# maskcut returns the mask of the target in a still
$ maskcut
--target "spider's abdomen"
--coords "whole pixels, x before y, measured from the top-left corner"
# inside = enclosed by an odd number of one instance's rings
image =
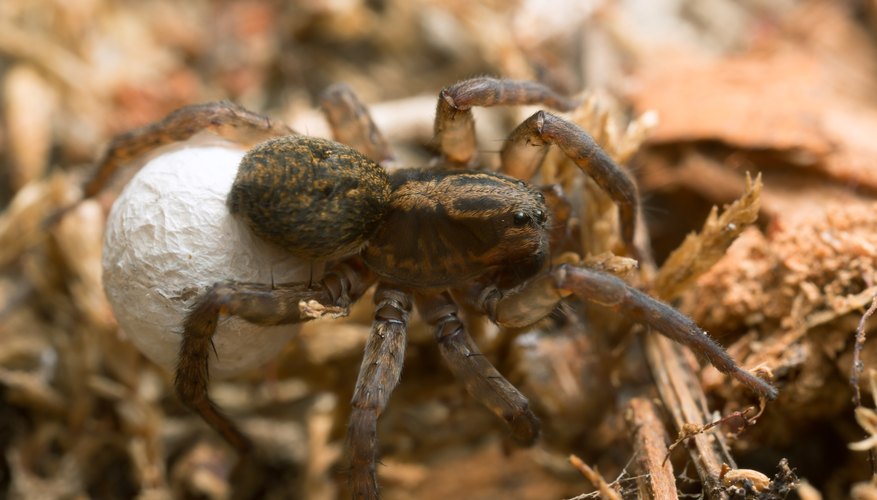
[[[286,136],[259,144],[247,153],[242,160],[228,199],[230,211],[246,220],[255,234],[282,247],[296,256],[312,259],[327,259],[355,253],[377,228],[387,209],[390,192],[388,176],[379,165],[353,149],[329,140],[303,136]]]
[[[392,194],[385,220],[370,238],[361,255],[372,269],[386,280],[407,286],[424,288],[460,286],[482,277],[495,281],[500,288],[515,286],[539,271],[546,260],[548,252],[548,211],[541,193],[518,180],[486,172],[413,170],[395,171],[391,178]]]

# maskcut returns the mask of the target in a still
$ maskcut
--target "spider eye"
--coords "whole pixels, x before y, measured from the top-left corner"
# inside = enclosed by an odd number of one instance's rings
[[[529,221],[529,217],[523,212],[519,211],[514,214],[513,222],[514,221],[515,226],[520,226],[525,225]]]
[[[542,223],[546,221],[546,215],[543,211],[539,210],[537,210],[535,214],[536,218],[539,223]]]
[[[537,192],[536,195],[540,202],[544,203],[545,201],[545,197],[543,193],[541,192]]]

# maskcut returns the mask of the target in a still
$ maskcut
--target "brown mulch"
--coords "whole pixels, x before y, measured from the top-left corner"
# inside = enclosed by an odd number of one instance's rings
[[[559,314],[529,330],[504,331],[472,317],[469,325],[484,352],[528,398],[545,425],[543,438],[533,449],[521,450],[509,443],[504,426],[471,399],[443,366],[428,327],[414,322],[402,381],[380,422],[381,463],[378,474],[385,498],[582,498],[654,496],[704,492],[709,498],[782,498],[795,487],[800,498],[874,498],[872,369],[877,369],[873,318],[861,323],[862,349],[856,353],[856,330],[877,289],[877,7],[872,2],[813,0],[794,2],[709,0],[675,10],[655,1],[652,10],[616,2],[560,2],[550,10],[531,2],[404,0],[331,2],[5,1],[0,4],[0,482],[0,498],[229,498],[236,456],[218,437],[176,401],[170,375],[138,353],[119,330],[101,284],[103,226],[118,186],[58,217],[59,210],[81,199],[80,187],[113,135],[159,119],[180,105],[227,98],[316,136],[329,133],[317,109],[318,94],[333,82],[347,82],[367,104],[404,165],[428,165],[435,99],[441,87],[476,74],[535,79],[585,99],[572,116],[637,177],[657,264],[636,270],[630,261],[607,253],[619,248],[612,202],[553,152],[541,180],[564,184],[572,204],[572,244],[589,265],[617,274],[675,305],[722,343],[740,364],[772,378],[781,395],[766,405],[685,350],[599,309],[570,301]],[[310,322],[268,368],[213,383],[212,393],[271,458],[259,487],[264,497],[329,499],[348,496],[344,436],[348,406],[372,312],[368,296],[346,320]],[[533,109],[477,112],[482,163],[493,166],[504,136]],[[857,409],[849,377],[855,373],[861,398]]]

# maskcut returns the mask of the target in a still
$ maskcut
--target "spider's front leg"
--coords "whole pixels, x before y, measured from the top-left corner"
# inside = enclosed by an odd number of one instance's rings
[[[458,316],[458,307],[447,292],[434,294],[418,294],[416,298],[418,309],[426,322],[435,327],[434,335],[439,345],[440,351],[452,373],[463,383],[470,395],[507,423],[512,432],[512,437],[515,442],[523,446],[531,446],[540,435],[540,423],[529,407],[526,397],[500,374],[485,356],[481,353]]]
[[[229,418],[222,414],[208,395],[209,375],[209,357],[212,350],[212,338],[216,330],[220,315],[232,315],[240,317],[252,323],[266,326],[304,322],[314,318],[299,307],[301,301],[316,301],[325,306],[347,307],[350,303],[358,299],[373,282],[371,274],[352,260],[333,267],[317,286],[309,286],[305,284],[269,285],[246,283],[222,282],[216,284],[200,298],[185,320],[174,382],[176,392],[182,403],[197,413],[242,455],[251,450],[251,442]]]
[[[689,318],[674,308],[634,288],[615,276],[567,264],[563,264],[532,280],[515,293],[504,295],[494,289],[482,294],[480,307],[499,324],[507,326],[524,326],[531,324],[548,315],[566,295],[575,294],[582,300],[605,307],[625,315],[656,330],[667,337],[690,348],[707,359],[720,371],[734,378],[760,396],[772,400],[779,394],[775,387],[740,367],[728,353]]]
[[[409,312],[411,308],[410,294],[380,285],[375,293],[376,311],[372,328],[367,341],[352,400],[352,410],[348,431],[348,437],[351,456],[351,483],[353,490],[353,498],[376,500],[380,497],[376,473],[377,437],[377,420],[387,403],[390,395],[399,381],[404,360]]]
[[[639,207],[639,200],[636,185],[627,175],[587,133],[575,124],[540,110],[526,120],[512,132],[506,141],[501,152],[502,173],[528,181],[544,159],[548,145],[555,144],[601,187],[618,206],[623,243],[636,259],[648,258],[648,252],[634,243]],[[573,110],[577,102],[557,94],[543,85],[534,82],[478,78],[464,81],[442,90],[439,97],[435,123],[435,139],[446,162],[452,165],[468,166],[473,163],[476,149],[473,118],[471,108],[502,105],[540,104],[562,111]]]
[[[540,104],[562,111],[570,111],[576,106],[576,102],[559,94],[542,84],[530,81],[508,80],[483,77],[463,81],[442,90],[439,96],[435,120],[435,142],[447,164],[466,167],[473,163],[476,151],[476,144],[474,120],[471,108],[504,105]]]
[[[604,190],[618,206],[622,241],[637,259],[644,257],[643,252],[634,243],[639,206],[638,192],[635,184],[627,175],[594,140],[591,136],[575,124],[544,111],[538,111],[522,123],[510,134],[501,151],[502,172],[523,179],[530,179],[543,160],[549,145],[555,144]]]

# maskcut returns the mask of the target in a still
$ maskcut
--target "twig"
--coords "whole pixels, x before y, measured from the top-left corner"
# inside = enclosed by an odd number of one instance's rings
[[[600,474],[585,463],[576,455],[571,455],[569,458],[570,463],[580,471],[584,477],[588,479],[599,491],[601,498],[608,500],[622,500],[622,499],[618,492],[610,486]]]
[[[853,402],[856,407],[861,407],[861,396],[859,384],[859,378],[864,369],[864,364],[861,360],[861,353],[866,339],[865,326],[868,320],[874,313],[877,308],[877,294],[875,294],[872,299],[870,306],[861,318],[857,326],[853,356],[853,360],[850,381],[853,391]]]
[[[678,498],[672,464],[661,458],[669,453],[667,446],[669,437],[652,401],[642,398],[634,398],[629,403],[626,419],[631,432],[631,440],[634,447],[636,464],[641,474],[638,483],[639,494],[641,498]]]
[[[704,426],[709,424],[711,420],[703,391],[681,347],[660,335],[645,335],[645,343],[646,354],[660,394],[665,406],[669,410],[676,428],[680,430],[691,424]],[[736,464],[731,455],[724,437],[719,433],[704,434],[700,433],[691,437],[689,453],[703,485],[703,494],[709,498],[723,499],[728,498],[720,479],[723,462],[736,469]]]
[[[734,419],[739,418],[743,419],[743,423],[740,428],[740,430],[754,424],[763,412],[767,402],[762,398],[759,412],[751,417],[746,417],[747,413],[756,409],[753,405],[741,411],[736,411],[715,420],[704,425],[689,423],[684,424],[676,440],[668,447],[664,462],[668,460],[671,452],[679,445],[695,435],[704,433],[719,425],[729,422]]]
[[[861,411],[861,394],[859,380],[860,376],[864,369],[864,364],[861,360],[861,351],[863,350],[866,339],[865,327],[868,320],[874,313],[877,308],[877,294],[873,294],[870,306],[861,317],[857,327],[853,354],[853,358],[850,378],[850,382],[853,392],[853,396],[852,400],[857,411]],[[877,454],[871,446],[868,450],[868,460],[871,467],[872,477],[877,477]]]
[[[0,24],[0,53],[31,62],[47,73],[53,76],[70,88],[75,89],[80,96],[94,95],[94,88],[100,87],[93,85],[90,77],[94,72],[73,52],[66,47],[52,40],[46,36],[41,36],[30,30],[27,30],[3,20]]]
[[[640,480],[642,476],[628,476],[628,469],[635,458],[632,457],[624,467],[615,480],[607,484],[608,487],[613,487],[616,489],[622,489],[621,497],[624,498],[622,483]],[[601,497],[603,492],[597,491],[582,494],[566,499],[569,500],[588,500]],[[570,455],[570,463],[578,469],[584,474],[578,464],[583,463],[580,458],[574,455]],[[573,461],[577,459],[577,463]]]

